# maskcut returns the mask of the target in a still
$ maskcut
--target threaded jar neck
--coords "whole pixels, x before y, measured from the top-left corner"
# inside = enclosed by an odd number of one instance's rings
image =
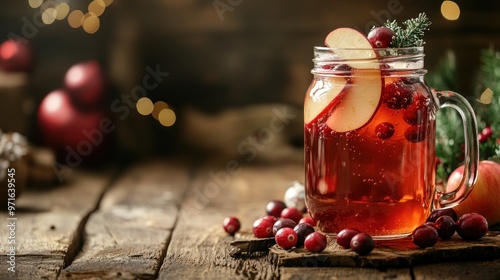
[[[402,76],[421,76],[428,72],[424,68],[424,58],[425,56],[423,47],[402,48],[386,48],[364,49],[345,49],[322,47],[314,47],[314,60],[313,58],[314,67],[311,72],[314,75],[324,76],[349,75],[349,68],[360,70],[369,70],[378,69],[382,70],[384,76],[389,76],[393,75]]]

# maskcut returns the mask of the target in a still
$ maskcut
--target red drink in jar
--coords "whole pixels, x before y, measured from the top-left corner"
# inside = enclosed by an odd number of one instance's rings
[[[334,235],[344,228],[354,228],[380,239],[388,239],[407,236],[418,226],[423,224],[433,209],[454,203],[445,194],[435,191],[435,120],[437,110],[450,102],[449,98],[453,98],[460,108],[464,104],[467,117],[472,114],[461,96],[431,91],[424,82],[423,48],[393,49],[391,54],[379,49],[376,57],[353,61],[337,58],[334,50],[327,48],[315,48],[315,59],[314,78],[307,92],[305,102],[305,166],[306,202],[309,211],[321,230]],[[469,150],[474,150],[474,135],[469,136]],[[475,167],[472,162],[472,169],[467,176],[475,178]],[[475,129],[475,120],[473,116],[463,122],[471,123]]]

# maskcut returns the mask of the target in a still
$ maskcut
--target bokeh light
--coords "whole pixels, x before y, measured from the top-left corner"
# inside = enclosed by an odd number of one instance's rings
[[[150,98],[144,97],[137,101],[136,106],[137,111],[142,115],[146,116],[151,114],[162,126],[169,127],[173,125],[176,121],[177,116],[174,111],[166,102],[162,101],[158,101],[153,104]]]
[[[38,8],[42,5],[43,1],[44,0],[29,0],[28,3],[29,1],[29,6],[32,8]]]
[[[101,0],[94,0],[89,4],[88,9],[89,13],[93,13],[94,15],[98,17],[100,16],[104,13],[105,9],[105,3]]]
[[[443,1],[441,7],[441,13],[444,18],[448,20],[453,21],[458,19],[460,15],[460,8],[457,3],[456,3],[453,1]]]
[[[61,3],[55,7],[56,13],[56,18],[57,20],[61,20],[65,19],[68,14],[69,14],[70,8],[68,4],[66,3]]]
[[[94,34],[99,30],[101,22],[100,16],[104,14],[106,8],[112,4],[114,0],[93,0],[88,3],[87,11],[78,9],[72,9],[71,6],[70,0],[62,0],[58,1],[48,0],[49,1],[41,0],[28,0],[29,6],[34,9],[39,9],[41,14],[41,20],[45,25],[49,25],[55,22],[55,20],[60,20],[67,19],[69,26],[76,29],[81,27],[87,34]]]
[[[167,109],[169,108],[168,104],[162,101],[156,101],[154,105],[154,109],[152,113],[152,116],[157,120],[159,120],[159,115],[162,110]]]
[[[82,25],[84,31],[90,34],[97,32],[100,27],[100,21],[98,17],[93,14],[89,13],[88,12],[85,16],[85,19]]]
[[[44,10],[41,16],[42,22],[47,25],[49,25],[53,23],[55,21],[56,17],[57,14],[55,9],[53,8],[48,8]]]
[[[80,10],[75,10],[71,12],[68,17],[68,21],[69,25],[73,28],[78,28],[81,26],[83,22],[84,16],[83,12]]]
[[[102,0],[102,3],[103,1],[106,7],[113,3],[113,0]]]
[[[154,106],[152,101],[148,98],[146,97],[142,97],[144,98],[139,99],[136,104],[136,108],[139,113],[140,114],[145,116],[151,114],[153,111]]]
[[[159,121],[161,125],[168,127],[172,126],[176,121],[176,116],[175,112],[171,109],[167,108],[169,109],[164,109],[160,111],[158,118]]]

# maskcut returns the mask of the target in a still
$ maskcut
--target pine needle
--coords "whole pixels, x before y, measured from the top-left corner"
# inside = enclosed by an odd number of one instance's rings
[[[431,25],[431,22],[425,13],[420,13],[418,17],[413,19],[408,19],[402,23],[404,27],[399,26],[396,20],[392,21],[387,21],[384,25],[394,31],[396,35],[392,38],[391,47],[397,48],[412,47],[419,47],[424,46],[425,42],[423,38],[425,31],[429,30],[429,26]]]

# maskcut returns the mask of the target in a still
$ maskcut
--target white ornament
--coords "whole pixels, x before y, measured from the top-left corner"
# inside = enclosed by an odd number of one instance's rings
[[[307,211],[306,210],[305,197],[305,186],[301,183],[297,181],[294,181],[290,187],[289,187],[285,193],[284,197],[284,201],[288,208],[294,207],[303,212]]]

